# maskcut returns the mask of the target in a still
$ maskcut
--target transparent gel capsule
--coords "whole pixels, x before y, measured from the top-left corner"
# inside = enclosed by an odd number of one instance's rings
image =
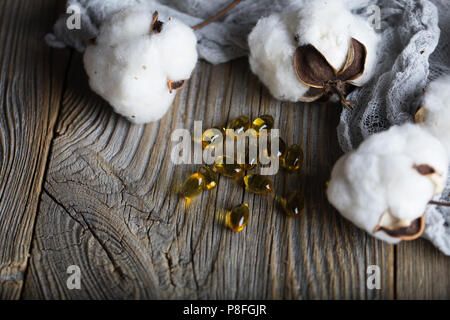
[[[233,160],[233,163],[227,163],[227,161],[230,162],[232,158],[225,156],[220,156],[216,161],[214,165],[215,168],[217,172],[227,177],[235,179],[236,178],[240,178],[244,174],[244,170],[242,166],[242,165],[237,164],[236,160]]]
[[[259,163],[257,155],[256,157],[251,157],[249,153],[247,153],[246,156],[245,164],[243,164],[244,169],[247,170],[251,170],[255,168],[258,164]]]
[[[302,148],[298,145],[295,144],[289,147],[288,147],[285,155],[282,160],[283,167],[289,171],[298,171],[301,167],[303,163],[303,152]]]
[[[244,133],[249,129],[251,125],[251,121],[248,117],[244,116],[240,116],[232,121],[227,125],[227,129],[231,129],[234,130],[234,136],[235,138]]]
[[[181,194],[182,194],[184,198],[189,200],[197,196],[202,192],[204,185],[205,180],[204,176],[200,173],[196,173],[192,175],[184,182],[184,183],[181,189]]]
[[[288,198],[283,198],[281,201],[281,205],[284,211],[288,216],[293,217],[298,217],[302,215],[304,211],[305,200],[304,195],[299,191],[297,190],[292,192],[286,197]]]
[[[239,232],[243,230],[246,225],[248,221],[249,215],[249,210],[248,205],[244,203],[235,207],[227,213],[226,218],[226,225],[232,230],[236,232]]]
[[[257,144],[249,144],[251,145],[246,145],[245,152],[245,158],[244,158],[239,161],[243,162],[242,167],[246,170],[251,170],[255,168],[259,163],[258,152],[258,148]],[[252,148],[252,152],[250,152],[251,150]]]
[[[262,131],[260,130],[265,130],[268,132],[273,128],[274,124],[274,120],[272,116],[268,115],[262,115],[254,120],[252,124],[252,128],[257,132]]]
[[[274,156],[277,157],[281,160],[285,157],[287,150],[287,146],[283,139],[279,137],[278,150]],[[271,146],[271,142],[269,138],[267,142],[267,148],[263,151],[265,152],[265,156],[269,158],[272,156]]]
[[[244,177],[244,181],[245,187],[248,191],[258,194],[265,194],[269,193],[273,191],[273,185],[270,179],[269,179],[265,176],[264,176],[257,174],[249,174]]]
[[[203,175],[204,177],[204,188],[208,190],[210,190],[216,187],[217,185],[217,176],[215,172],[208,166],[205,165],[200,168],[199,173]]]
[[[201,142],[204,149],[209,147],[213,147],[217,145],[219,142],[224,140],[224,128],[218,127],[214,127],[208,129],[203,132],[202,136],[202,140]]]

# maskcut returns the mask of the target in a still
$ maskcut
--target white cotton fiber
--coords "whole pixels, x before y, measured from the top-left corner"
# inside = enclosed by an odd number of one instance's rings
[[[337,71],[344,66],[352,37],[364,44],[367,50],[367,56],[364,75],[352,82],[359,87],[366,83],[372,75],[376,62],[379,37],[364,19],[351,13],[342,0],[316,0],[305,3],[304,7],[298,11],[276,14],[260,19],[250,34],[248,39],[250,50],[250,65],[252,70],[268,88],[274,97],[281,100],[294,101],[305,101],[304,96],[309,88],[301,83],[296,76],[293,65],[294,55],[296,48],[303,45],[311,44],[323,54],[327,60]]]
[[[138,5],[119,11],[105,21],[95,44],[88,46],[84,56],[84,63],[91,88],[109,102],[115,111],[135,123],[145,123],[158,120],[164,115],[174,100],[177,91],[169,92],[168,81],[177,81],[189,79],[197,61],[196,38],[192,29],[175,19],[164,20],[160,34],[151,29],[154,12],[147,5]]]
[[[296,12],[288,12],[290,13],[274,14],[266,18],[260,19],[248,38],[250,49],[249,61],[252,70],[268,88],[273,96],[281,100],[296,101],[308,91],[308,88],[299,81],[295,73],[293,65],[293,59],[294,53],[297,47],[294,40],[296,18]]]
[[[424,105],[425,111],[424,118],[424,122],[420,124],[422,126],[441,141],[441,142],[445,147],[450,157],[450,76],[446,75],[430,83],[425,94]]]
[[[398,225],[408,226],[416,219],[422,216],[429,201],[436,195],[442,192],[447,177],[448,157],[442,144],[434,137],[418,126],[411,124],[406,124],[401,126],[395,126],[387,131],[373,135],[363,142],[358,149],[345,155],[338,161],[333,169],[327,192],[328,199],[338,210],[343,216],[377,238],[393,243],[399,242],[398,238],[389,235],[383,231],[373,232],[380,223],[381,216],[385,214]],[[428,165],[436,172],[425,175],[418,172],[417,167],[423,165]]]
[[[185,79],[189,78],[193,69],[197,61],[197,52],[195,48],[196,40],[194,32],[180,21],[172,18],[168,23],[164,24],[163,28],[160,34],[155,34],[154,37],[156,44],[160,49],[161,62],[165,67],[166,72],[169,79]],[[180,30],[184,30],[181,33]]]

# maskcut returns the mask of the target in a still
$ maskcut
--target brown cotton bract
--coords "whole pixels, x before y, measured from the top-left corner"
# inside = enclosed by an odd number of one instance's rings
[[[382,231],[386,232],[389,236],[407,241],[414,240],[420,237],[424,231],[425,227],[425,219],[423,215],[417,219],[413,220],[409,226],[397,226],[392,229],[379,225],[375,228],[373,232]],[[383,216],[382,217],[380,220],[382,220]]]
[[[171,94],[173,90],[178,90],[183,88],[186,82],[186,80],[174,81],[170,80],[169,79],[167,83],[169,88],[169,90]]]
[[[159,14],[158,11],[155,11],[153,15],[153,18],[151,26],[151,31],[156,32],[154,33],[159,33],[162,31],[163,21],[162,23],[159,19],[158,21]]]
[[[342,104],[351,110],[350,101],[346,100],[345,96],[355,87],[352,81],[360,77],[364,72],[367,53],[366,47],[356,39],[352,38],[345,63],[343,67],[340,71],[336,70],[314,46],[309,44],[297,48],[294,55],[294,69],[299,80],[304,84],[310,87],[307,96],[310,101],[324,100],[327,101],[334,93],[338,94],[341,100]]]

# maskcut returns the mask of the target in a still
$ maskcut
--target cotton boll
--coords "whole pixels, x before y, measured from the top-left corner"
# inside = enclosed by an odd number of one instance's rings
[[[411,238],[410,234],[395,234],[391,233],[411,226],[422,216],[429,201],[436,195],[442,192],[447,175],[448,163],[448,156],[440,141],[418,126],[406,124],[372,136],[362,143],[358,149],[345,155],[338,161],[333,169],[327,192],[328,199],[338,210],[343,216],[377,238],[393,243],[397,243],[402,239]]]
[[[308,87],[304,85],[298,80],[293,67],[293,56],[297,46],[294,40],[294,31],[291,26],[295,24],[296,20],[296,12],[290,13],[274,14],[266,18],[260,19],[255,27],[250,34],[248,39],[250,50],[249,62],[252,70],[267,87],[275,98],[282,100],[297,101],[308,91]]]
[[[346,60],[351,38],[354,38],[364,44],[367,50],[367,55],[364,74],[353,82],[355,85],[360,86],[367,82],[372,75],[376,64],[377,50],[379,40],[378,36],[364,18],[354,15],[345,4],[342,0],[316,0],[311,2],[298,12],[298,21],[297,33],[299,40],[299,45],[311,44],[319,50],[336,70],[340,70],[343,67]]]
[[[102,25],[100,33],[94,44],[87,47],[84,57],[84,63],[91,88],[109,102],[115,111],[135,123],[145,123],[158,120],[165,114],[175,98],[177,88],[169,89],[169,83],[185,80],[189,78],[198,58],[196,48],[196,38],[192,29],[174,18],[162,23],[161,29],[153,28],[154,13],[147,5],[139,5],[122,10],[114,14]]]
[[[442,144],[446,147],[448,153],[450,156],[450,76],[444,76],[432,82],[427,89],[424,100],[424,108],[423,121],[420,125],[440,140]]]
[[[342,0],[314,0],[306,3],[301,10],[279,14],[275,14],[260,20],[250,34],[248,39],[250,50],[250,55],[249,59],[252,70],[269,89],[273,96],[281,100],[294,101],[313,101],[319,98],[316,93],[312,94],[310,90],[311,86],[300,80],[294,69],[294,55],[298,47],[311,45],[323,55],[330,66],[339,71],[346,67],[347,58],[351,49],[352,37],[364,45],[366,52],[364,63],[364,72],[348,82],[356,86],[363,86],[372,76],[377,60],[377,50],[379,37],[366,21],[362,18],[353,14]]]

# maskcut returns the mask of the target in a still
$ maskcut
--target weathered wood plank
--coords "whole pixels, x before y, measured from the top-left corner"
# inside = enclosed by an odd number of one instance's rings
[[[282,103],[274,100],[251,73],[244,59],[215,67],[200,61],[191,80],[178,96],[172,109],[160,122],[144,126],[131,125],[113,113],[107,104],[89,90],[78,55],[73,61],[52,151],[37,221],[30,266],[24,292],[24,298],[198,298],[205,299],[242,298],[301,299],[335,298],[392,298],[394,293],[393,247],[374,240],[345,221],[326,202],[324,187],[332,166],[340,154],[335,130],[338,120],[339,109],[331,106]],[[184,178],[196,170],[196,166],[174,166],[169,158],[172,144],[168,142],[171,132],[178,128],[193,129],[193,120],[203,120],[204,128],[220,124],[242,114],[254,116],[265,113],[273,114],[286,142],[302,144],[306,155],[305,164],[300,174],[279,173],[274,179],[276,190],[281,194],[293,188],[303,188],[307,198],[307,209],[304,216],[296,220],[285,218],[274,199],[246,193],[237,183],[221,177],[217,188],[194,199],[188,209],[176,192]],[[224,211],[244,201],[248,203],[252,212],[249,224],[243,232],[236,234],[223,227]],[[382,290],[366,290],[366,267],[372,264],[379,265],[382,271]],[[82,273],[82,290],[68,290],[66,286],[68,265],[79,265]]]
[[[396,297],[399,299],[450,299],[450,257],[445,256],[428,241],[422,239],[415,241],[401,243],[396,249],[396,283]]]
[[[68,52],[52,52],[43,41],[44,34],[49,31],[56,14],[57,1],[31,0],[6,0],[0,2],[0,245],[0,298],[5,299],[19,298],[27,265],[35,218],[49,149],[62,93],[65,71],[68,60]]]

